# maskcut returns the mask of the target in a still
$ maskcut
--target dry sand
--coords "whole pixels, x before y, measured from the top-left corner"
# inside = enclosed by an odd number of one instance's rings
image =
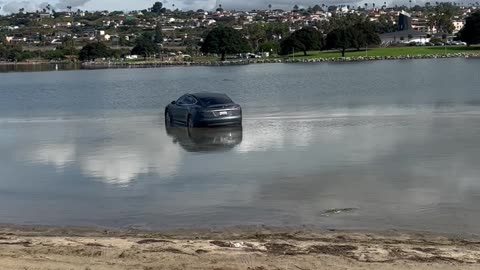
[[[394,231],[382,232],[322,231],[307,229],[277,229],[260,227],[227,229],[220,231],[207,230],[187,231],[179,231],[164,233],[129,231],[114,231],[93,229],[3,226],[0,229],[0,269],[44,270],[71,269],[79,270],[130,269],[152,270],[163,269],[242,269],[246,270],[289,269],[386,269],[480,269],[480,240],[473,237],[459,237],[421,233],[398,232]]]

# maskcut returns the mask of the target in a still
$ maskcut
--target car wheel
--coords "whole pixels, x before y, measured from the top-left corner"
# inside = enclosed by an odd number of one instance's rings
[[[189,116],[187,122],[187,127],[190,128],[195,128],[195,124],[191,116]]]
[[[171,127],[172,125],[172,119],[170,113],[167,111],[165,114],[165,122],[166,126]]]

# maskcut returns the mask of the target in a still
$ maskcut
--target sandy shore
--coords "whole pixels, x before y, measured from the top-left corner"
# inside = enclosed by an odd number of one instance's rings
[[[243,269],[247,270],[288,269],[421,269],[480,269],[480,240],[473,237],[457,237],[445,235],[391,231],[385,232],[323,231],[304,229],[275,229],[262,227],[225,229],[220,231],[206,230],[165,232],[113,231],[96,229],[2,226],[0,230],[0,269],[44,270],[71,269],[79,270],[130,269],[155,270],[160,269]]]

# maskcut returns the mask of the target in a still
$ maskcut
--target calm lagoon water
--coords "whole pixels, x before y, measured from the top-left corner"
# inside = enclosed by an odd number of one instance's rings
[[[281,226],[311,225],[324,228],[375,229],[406,229],[461,233],[480,233],[480,75],[480,59],[448,59],[447,60],[387,61],[356,63],[286,64],[216,67],[77,71],[0,74],[0,223],[62,225],[89,225],[122,228],[133,227],[161,229],[263,224]],[[198,91],[225,92],[244,107],[244,125],[242,129],[212,129],[189,132],[181,128],[165,129],[163,115],[164,106],[184,93]],[[351,208],[347,212],[329,210]]]

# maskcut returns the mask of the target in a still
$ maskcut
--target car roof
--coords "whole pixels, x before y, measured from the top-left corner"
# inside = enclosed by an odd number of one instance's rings
[[[226,94],[220,93],[204,92],[200,92],[202,93],[197,93],[189,94],[199,99],[206,98],[224,97],[229,97]]]

